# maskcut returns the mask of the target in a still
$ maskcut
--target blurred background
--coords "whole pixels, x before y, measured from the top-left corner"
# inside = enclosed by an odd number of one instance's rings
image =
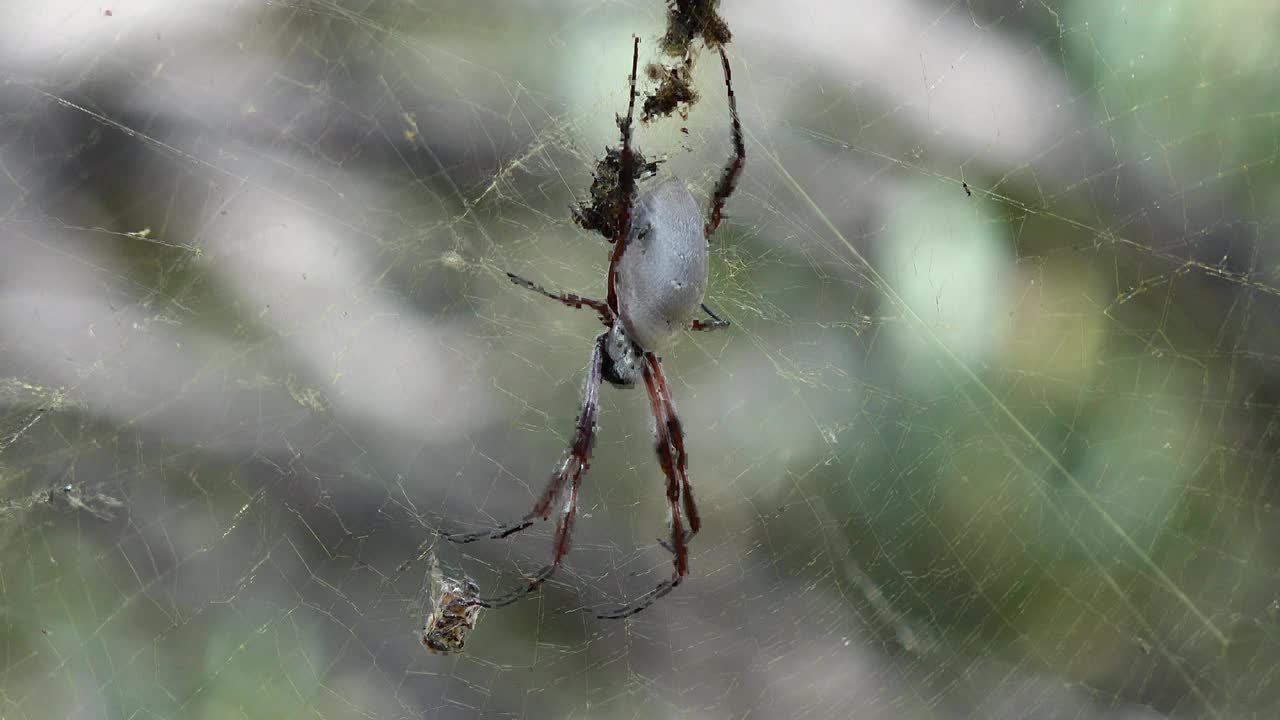
[[[0,6],[0,714],[8,718],[729,718],[1223,718],[1271,716],[1280,705],[1280,327],[1278,4],[1264,0],[1209,2],[1078,0],[723,2],[748,160],[712,248],[708,305],[734,323],[730,331],[687,336],[662,353],[684,425],[703,522],[686,584],[629,621],[598,620],[583,610],[630,601],[670,573],[662,479],[644,392],[604,388],[599,437],[568,563],[539,596],[481,615],[461,654],[428,655],[418,637],[434,599],[429,567],[500,594],[551,557],[551,522],[500,542],[436,543],[435,530],[471,530],[525,514],[569,442],[596,320],[510,286],[504,272],[601,297],[609,247],[570,220],[625,105],[632,35],[641,38],[641,64],[656,60],[667,8],[661,0],[481,1],[44,0]],[[637,145],[705,203],[730,147],[723,79],[714,53],[700,53],[692,112],[638,128]]]

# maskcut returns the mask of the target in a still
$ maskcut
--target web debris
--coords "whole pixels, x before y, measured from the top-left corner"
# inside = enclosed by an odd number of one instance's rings
[[[124,507],[125,503],[117,498],[98,491],[89,491],[75,484],[64,484],[58,487],[38,490],[24,497],[0,501],[0,518],[27,512],[42,507],[47,507],[55,509],[83,511],[103,521],[111,520],[119,508]]]
[[[579,203],[572,211],[575,222],[585,230],[597,232],[612,244],[620,230],[623,202],[618,188],[621,169],[621,147],[606,147],[605,155],[597,162],[590,191],[590,202]],[[648,161],[633,145],[633,180],[639,180],[656,175],[659,161]]]
[[[448,654],[460,652],[464,649],[467,634],[475,628],[482,607],[474,602],[479,596],[480,588],[471,578],[467,577],[460,581],[442,575],[436,556],[432,553],[426,600],[430,602],[435,597],[432,609],[424,624],[421,635],[421,642],[426,649],[434,654]]]
[[[731,33],[726,22],[717,12],[719,0],[672,0],[668,5],[668,26],[661,42],[664,53],[678,60],[673,64],[651,63],[646,68],[647,77],[659,83],[657,89],[646,96],[642,107],[641,122],[646,123],[658,117],[668,117],[677,110],[682,119],[687,119],[689,110],[699,97],[691,84],[695,57],[694,38],[702,38],[703,46],[709,49],[719,48],[731,41]]]

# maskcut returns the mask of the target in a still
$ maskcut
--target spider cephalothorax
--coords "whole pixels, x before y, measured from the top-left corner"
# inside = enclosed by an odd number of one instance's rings
[[[604,357],[602,359],[602,378],[616,387],[623,388],[633,387],[640,376],[643,352],[637,344],[629,337],[620,321],[615,321],[607,334]]]
[[[457,542],[507,537],[560,510],[553,559],[524,585],[501,597],[468,599],[468,603],[489,608],[509,604],[539,588],[555,571],[568,553],[581,479],[589,465],[597,424],[600,385],[603,381],[624,389],[643,380],[655,421],[657,454],[665,477],[671,525],[671,539],[662,543],[674,555],[672,576],[629,605],[596,615],[602,618],[623,618],[641,611],[679,585],[688,572],[688,543],[701,526],[688,475],[684,435],[657,352],[683,330],[711,330],[729,326],[703,305],[707,279],[707,240],[720,224],[723,206],[735,187],[745,161],[745,149],[732,88],[729,63],[722,47],[718,47],[726,83],[734,152],[722,171],[705,224],[693,195],[680,180],[670,177],[636,197],[637,162],[641,162],[631,144],[639,39],[634,44],[627,115],[617,119],[621,134],[614,200],[593,197],[593,204],[583,208],[608,208],[607,219],[600,224],[583,221],[582,208],[574,212],[579,224],[598,231],[611,230],[612,253],[606,280],[607,295],[604,301],[549,290],[508,272],[511,282],[572,307],[593,309],[607,329],[595,338],[584,384],[584,398],[566,460],[554,472],[533,509],[519,521],[491,529],[446,537]],[[692,319],[700,308],[710,316],[710,321]]]

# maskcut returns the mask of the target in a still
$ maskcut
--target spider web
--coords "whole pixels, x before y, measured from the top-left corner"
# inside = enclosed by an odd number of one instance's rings
[[[1280,703],[1280,515],[1277,511],[1278,296],[1274,2],[725,2],[736,89],[748,143],[747,169],[712,245],[709,305],[734,327],[683,339],[663,355],[684,425],[704,528],[692,545],[692,576],[667,598],[626,622],[599,621],[583,610],[629,601],[667,576],[665,504],[644,393],[604,389],[599,436],[567,565],[535,598],[481,615],[461,654],[428,655],[417,638],[432,601],[431,568],[499,594],[548,561],[553,522],[500,542],[436,544],[436,529],[469,530],[525,514],[568,443],[595,321],[508,284],[504,272],[599,297],[608,250],[570,220],[624,105],[631,35],[654,61],[664,3],[49,1],[0,8],[0,609],[0,715],[7,717],[614,717],[1107,718],[1268,716]],[[714,56],[702,53],[693,112],[638,129],[637,143],[705,201],[730,148],[724,91]]]

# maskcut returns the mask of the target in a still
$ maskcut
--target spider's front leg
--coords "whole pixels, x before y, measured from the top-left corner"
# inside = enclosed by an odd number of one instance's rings
[[[595,341],[584,385],[584,398],[567,458],[552,476],[534,509],[520,521],[492,529],[464,535],[444,535],[450,540],[463,543],[486,537],[505,537],[528,527],[537,519],[546,519],[568,484],[569,494],[557,525],[553,558],[551,563],[540,569],[527,583],[504,595],[468,600],[469,604],[490,608],[508,605],[533,592],[552,576],[569,551],[572,528],[577,512],[577,501],[581,478],[589,466],[591,453],[594,443],[599,404],[599,390],[603,377],[603,367],[608,332],[598,335]]]
[[[659,358],[652,352],[644,352],[643,375],[655,421],[657,438],[656,449],[666,481],[671,527],[671,540],[659,542],[673,554],[673,573],[671,577],[638,598],[630,605],[596,614],[599,619],[619,619],[628,617],[644,610],[677,587],[688,573],[688,542],[700,529],[700,519],[687,474],[687,454],[685,450],[683,429],[675,410]],[[686,530],[682,521],[682,515],[689,525]]]
[[[683,507],[685,518],[689,525],[685,540],[691,539],[700,529],[700,516],[693,496],[692,487],[688,477],[688,457],[685,449],[683,428],[676,411],[660,361],[655,354],[650,352],[645,355],[653,369],[654,382],[666,417],[666,441],[675,452],[675,464],[680,483],[679,492]],[[662,442],[661,432],[658,441]]]
[[[439,533],[445,538],[455,543],[464,544],[483,539],[502,539],[528,528],[537,520],[548,518],[552,506],[561,493],[572,469],[571,464],[578,455],[572,455],[558,473],[552,476],[534,509],[518,521],[495,527],[467,533]],[[573,308],[588,308],[594,310],[608,328],[613,325],[613,313],[604,302],[582,297],[572,293],[551,291],[521,276],[508,272],[507,276],[513,284]],[[606,333],[597,338],[597,350],[593,353],[591,365],[588,369],[588,385],[598,386],[600,382],[598,378],[603,360],[599,355],[600,338],[607,337]],[[590,388],[585,392],[589,399],[597,391]],[[589,446],[583,456],[583,464],[590,451]],[[596,409],[593,405],[590,409],[594,417]],[[578,440],[576,436],[573,447],[577,446]],[[583,413],[589,408],[584,404]]]

